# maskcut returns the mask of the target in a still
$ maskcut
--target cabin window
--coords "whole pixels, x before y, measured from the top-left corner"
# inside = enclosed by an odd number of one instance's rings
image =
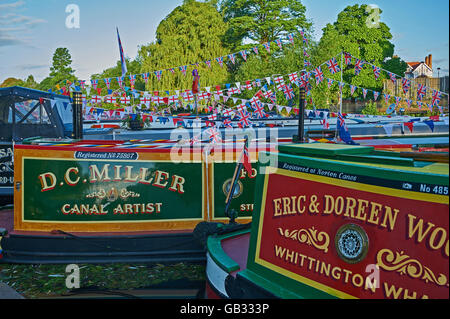
[[[50,120],[48,115],[43,105],[37,100],[23,100],[25,101],[15,102],[16,123],[23,124],[50,124]],[[12,116],[10,116],[10,117],[12,121]]]

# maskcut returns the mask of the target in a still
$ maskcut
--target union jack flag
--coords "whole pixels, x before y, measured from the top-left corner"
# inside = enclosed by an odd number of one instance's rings
[[[293,98],[294,96],[293,90],[291,86],[289,85],[287,85],[284,90],[284,93],[287,100],[289,100]]]
[[[146,84],[148,83],[149,73],[145,73],[141,74],[141,75],[144,80]]]
[[[268,43],[263,43],[263,45],[266,49],[269,54],[270,52],[270,44]]]
[[[374,65],[372,65],[373,70],[375,78],[376,79],[378,79],[380,75],[381,71],[381,68]]]
[[[118,83],[121,88],[123,85],[123,83],[124,77],[116,77]]]
[[[110,88],[111,78],[105,78],[104,80],[106,85],[109,90]]]
[[[207,68],[211,68],[211,60],[207,60],[206,62],[205,60],[205,64],[209,67]]]
[[[369,89],[362,88],[363,93],[363,97],[365,100],[368,90]]]
[[[304,67],[311,66],[311,63],[309,61],[305,60],[304,61]]]
[[[423,102],[420,102],[418,101],[416,102],[419,107],[419,109],[421,109],[423,104]]]
[[[355,75],[358,75],[362,69],[362,68],[364,64],[364,62],[362,60],[355,58]]]
[[[334,57],[327,62],[326,63],[331,73],[334,74],[340,71],[340,69],[338,64],[335,58]]]
[[[154,71],[155,76],[156,76],[159,81],[161,80],[162,71],[160,70],[158,71]]]
[[[98,80],[96,79],[92,79],[91,82],[92,87],[95,89],[97,89],[98,84]]]
[[[345,120],[341,113],[339,111],[338,114],[338,120],[340,127],[341,127],[346,131],[348,131],[348,129],[346,125]]]
[[[328,86],[328,88],[331,88],[332,83],[333,85],[334,80],[327,78]]]
[[[231,117],[234,113],[233,110],[226,108],[228,109],[224,109],[223,112],[223,116],[227,117]]]
[[[231,63],[235,64],[235,57],[234,53],[229,55],[228,54],[228,58],[233,62]]]
[[[421,84],[418,84],[417,95],[417,99],[421,101],[425,95],[426,93],[426,89],[425,85]]]
[[[353,95],[357,87],[353,85],[350,85],[351,95]]]
[[[409,91],[411,84],[411,82],[405,78],[402,78],[402,87],[404,94],[407,94],[408,90]]]
[[[288,38],[292,45],[293,43],[294,45],[294,38],[293,34],[288,34]]]
[[[247,54],[246,50],[242,50],[244,51],[240,51],[240,53],[241,55],[245,62],[247,59]]]
[[[390,72],[388,72],[388,74],[391,80],[395,85],[396,82],[396,78],[395,74],[394,74]]]
[[[275,41],[279,48],[282,49],[282,44],[280,39],[276,39]]]
[[[183,74],[185,76],[186,76],[187,66],[188,65],[183,65],[185,66],[180,66],[179,69]]]
[[[226,119],[223,121],[223,125],[226,127],[232,128],[231,121],[230,119]]]
[[[250,81],[246,81],[246,84],[242,85],[241,88],[241,89],[246,90],[244,89],[250,90],[252,89],[252,85]]]
[[[395,97],[395,102],[396,106],[398,106],[401,100],[401,97]]]
[[[247,110],[247,108],[245,104],[241,104],[236,107],[239,113],[245,113]]]
[[[303,53],[304,57],[309,57],[309,55],[305,49],[304,48]]]
[[[251,105],[257,105],[260,101],[258,97],[259,96],[255,96],[251,98],[250,101]]]
[[[261,102],[258,102],[254,108],[255,112],[258,118],[264,118],[266,117],[266,113],[264,111],[264,107],[263,107]]]
[[[375,91],[373,91],[374,99],[374,101],[376,101],[379,95],[379,92]]]
[[[243,111],[245,112],[240,111],[238,114],[238,115],[240,118],[239,122],[241,125],[242,126],[251,126],[252,122],[250,120],[250,116],[247,112]]]
[[[132,88],[134,88],[136,77],[136,75],[131,75],[129,76],[130,80],[130,84]]]
[[[344,53],[344,61],[346,65],[347,65],[351,64],[352,58],[352,57],[349,53],[345,52]]]
[[[316,84],[318,84],[323,81],[324,78],[323,73],[320,66],[318,67],[313,71],[315,75],[316,80]]]
[[[433,105],[426,103],[427,106],[432,113],[433,110]]]
[[[259,54],[258,47],[253,47],[252,49],[255,53],[256,54],[258,55]]]
[[[384,93],[383,96],[384,94],[385,103],[387,104],[391,96],[388,94]]]
[[[325,118],[324,116],[324,119],[319,121],[321,122],[321,123],[324,129],[329,129],[330,126],[328,121],[326,116]]]
[[[410,108],[412,103],[412,100],[406,99],[405,100],[408,106],[408,108]]]
[[[222,68],[223,66],[223,57],[217,57],[216,60],[219,64]]]
[[[439,104],[441,99],[441,92],[436,90],[433,90],[432,97],[432,105],[434,106]]]
[[[81,87],[84,89],[85,89],[85,83],[86,81],[84,80],[80,80],[79,82]]]

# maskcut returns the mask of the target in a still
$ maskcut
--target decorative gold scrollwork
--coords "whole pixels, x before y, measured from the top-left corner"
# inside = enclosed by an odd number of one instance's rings
[[[402,251],[400,252],[394,252],[388,249],[383,249],[378,252],[377,257],[377,263],[379,267],[387,271],[396,271],[402,275],[406,274],[412,278],[417,279],[424,280],[426,283],[431,282],[439,286],[443,286],[447,284],[447,277],[441,273],[437,277],[431,269],[423,265],[416,259],[411,258]]]
[[[313,227],[307,229],[301,229],[293,230],[278,228],[280,235],[286,238],[292,239],[297,241],[301,243],[305,243],[309,245],[314,247],[319,250],[323,250],[325,253],[329,251],[328,250],[330,239],[326,232],[319,232]]]

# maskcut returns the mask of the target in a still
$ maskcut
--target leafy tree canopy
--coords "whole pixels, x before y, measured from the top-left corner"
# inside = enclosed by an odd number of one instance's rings
[[[39,85],[39,89],[44,90],[53,89],[57,86],[62,86],[66,85],[66,81],[70,81],[72,83],[78,79],[74,75],[74,71],[71,66],[72,60],[71,56],[67,48],[57,48],[53,55],[52,61],[52,65],[50,68],[50,72],[49,76],[42,81]]]
[[[226,55],[230,52],[224,48],[221,40],[227,27],[221,16],[211,3],[203,3],[191,0],[185,2],[180,6],[174,9],[159,25],[156,32],[156,42],[140,47],[138,55],[142,63],[141,73],[150,72],[147,90],[188,89],[192,87],[192,69],[197,68],[200,76],[200,86],[203,87],[225,82],[228,75],[227,69],[218,65],[214,58]],[[187,65],[186,77],[176,68],[173,74],[165,69]],[[201,63],[196,67],[189,64],[212,59],[211,68],[207,67],[205,63]],[[160,82],[152,72],[164,69]]]
[[[219,10],[228,24],[228,29],[225,36],[225,40],[231,48],[239,50],[247,47],[244,42],[248,41],[260,44],[273,41],[278,38],[285,37],[288,33],[297,32],[301,29],[308,29],[312,26],[307,20],[305,15],[306,7],[297,0],[223,0],[218,3]]]
[[[378,21],[375,25],[372,20],[370,7],[366,5],[354,5],[352,6],[347,6],[343,11],[339,13],[336,21],[332,24],[327,24],[323,30],[323,34],[316,48],[313,53],[312,64],[318,65],[326,61],[335,55],[340,65],[341,59],[338,55],[342,52],[347,52],[357,58],[389,70],[402,76],[406,68],[404,62],[397,58],[393,58],[394,46],[390,41],[392,37],[390,29],[384,22]],[[353,59],[352,64],[344,68],[343,81],[353,85],[379,91],[383,88],[382,79],[386,78],[383,72],[378,81],[374,78],[372,67],[365,65],[359,75],[355,75],[354,68],[355,59]],[[316,102],[325,97],[329,103],[331,99],[335,101],[338,90],[335,84],[331,91],[332,98],[325,82],[318,89],[313,91]],[[329,72],[325,64],[322,68],[325,77],[340,80],[340,73],[333,75]],[[351,95],[347,86],[344,89],[344,97]],[[353,96],[361,95],[360,91]],[[377,10],[381,14],[382,10]],[[403,66],[405,68],[402,73]]]

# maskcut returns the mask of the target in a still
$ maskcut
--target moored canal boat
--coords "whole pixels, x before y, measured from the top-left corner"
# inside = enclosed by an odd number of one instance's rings
[[[206,298],[313,298],[368,298],[383,299],[434,298],[449,299],[449,279],[448,156],[447,163],[432,162],[412,157],[408,158],[394,152],[378,151],[369,146],[344,145],[317,143],[307,144],[280,145],[276,165],[260,164],[255,189],[255,211],[250,229],[209,236],[207,243],[207,277]]]
[[[104,262],[142,262],[205,261],[204,249],[193,236],[193,230],[198,223],[205,221],[220,222],[228,219],[223,213],[226,191],[235,167],[235,163],[242,150],[242,143],[219,144],[214,147],[199,145],[142,142],[31,139],[15,146],[14,211],[0,211],[0,246],[2,250],[1,262],[34,263]],[[250,221],[253,208],[254,179],[247,178],[243,171],[240,185],[232,208],[241,212],[237,222],[246,223]],[[251,158],[256,161],[259,151],[275,150],[274,144],[252,145],[250,149]]]

